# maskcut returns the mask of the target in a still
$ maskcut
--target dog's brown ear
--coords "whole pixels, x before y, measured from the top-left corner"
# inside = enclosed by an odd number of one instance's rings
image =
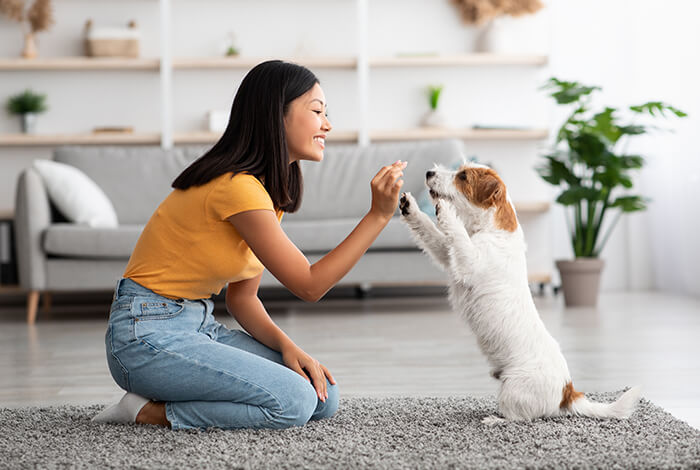
[[[490,169],[479,169],[481,170],[475,180],[474,203],[485,208],[495,207],[496,211],[494,218],[495,225],[503,230],[510,231],[515,231],[517,227],[517,218],[513,209],[506,196],[506,190],[505,185],[496,172]]]

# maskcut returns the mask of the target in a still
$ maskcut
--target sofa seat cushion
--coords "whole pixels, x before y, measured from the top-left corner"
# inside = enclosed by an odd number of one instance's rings
[[[116,228],[93,228],[83,225],[64,223],[58,223],[50,226],[44,233],[43,244],[44,249],[48,254],[53,256],[107,259],[128,259],[144,227],[143,225],[121,225]]]
[[[305,253],[325,253],[333,249],[346,238],[358,223],[360,219],[348,218],[340,219],[312,220],[301,220],[287,221],[283,218],[282,226],[285,232],[294,244]],[[417,246],[411,237],[409,230],[398,217],[394,217],[380,234],[369,250],[417,250]]]

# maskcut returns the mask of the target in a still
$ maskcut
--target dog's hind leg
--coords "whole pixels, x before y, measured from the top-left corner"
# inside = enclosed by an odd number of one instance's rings
[[[404,193],[400,199],[400,204],[401,218],[408,226],[418,246],[431,257],[439,266],[445,270],[449,269],[449,261],[445,235],[438,229],[428,215],[421,211],[411,193]]]

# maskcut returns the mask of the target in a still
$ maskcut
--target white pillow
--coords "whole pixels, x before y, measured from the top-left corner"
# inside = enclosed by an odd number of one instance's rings
[[[33,166],[41,176],[47,188],[49,196],[56,206],[69,221],[81,224],[86,224],[91,227],[110,228],[116,228],[118,224],[117,214],[111,202],[102,190],[84,173],[77,168],[66,164],[48,160],[35,160]]]

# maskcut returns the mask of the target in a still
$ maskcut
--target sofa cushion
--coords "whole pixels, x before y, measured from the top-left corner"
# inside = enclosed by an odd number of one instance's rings
[[[282,226],[285,232],[293,243],[306,254],[313,253],[325,253],[333,249],[348,236],[360,220],[351,218],[337,219],[333,218],[321,221],[307,220],[283,221]],[[398,217],[394,217],[380,234],[369,250],[416,250],[417,248],[405,224],[400,221]]]
[[[42,178],[50,198],[65,217],[72,222],[80,224],[86,224],[91,227],[109,227],[113,228],[118,226],[118,219],[113,205],[98,185],[79,169],[67,164],[46,160],[35,160],[33,166]]]
[[[128,259],[143,229],[144,225],[122,225],[117,228],[93,228],[81,225],[61,223],[52,225],[44,232],[43,244],[44,250],[50,255],[55,256],[109,259],[121,258]]]
[[[302,166],[304,177],[304,194],[300,211],[285,215],[285,220],[316,220],[332,218],[347,218],[360,219],[369,210],[371,197],[370,182],[380,168],[385,165],[391,164],[400,159],[409,162],[404,174],[404,185],[401,191],[410,191],[417,197],[425,187],[425,173],[436,163],[449,167],[463,159],[463,143],[457,140],[435,140],[427,141],[388,143],[379,143],[368,146],[359,146],[355,144],[331,144],[326,149],[322,163],[303,161]]]
[[[74,166],[84,172],[102,189],[114,206],[120,223],[125,224],[145,224],[157,207],[170,192],[172,182],[186,166],[205,152],[206,146],[188,146],[166,149],[154,146],[115,147],[105,146],[98,147],[81,146],[79,147],[60,147],[54,151],[54,160]]]

